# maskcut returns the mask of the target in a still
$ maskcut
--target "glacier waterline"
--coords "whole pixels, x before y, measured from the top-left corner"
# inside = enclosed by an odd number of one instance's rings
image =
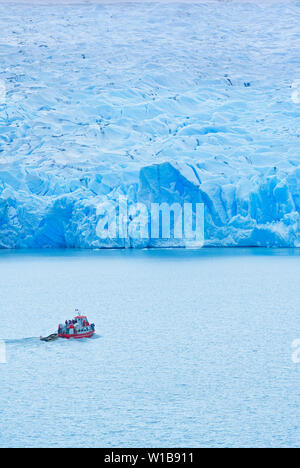
[[[300,77],[298,23],[299,1],[272,4],[213,2],[196,4],[32,5],[0,5],[0,24],[4,40],[0,45],[1,66],[0,76],[7,88],[6,102],[0,106],[0,248],[75,247],[93,248],[126,246],[123,240],[103,241],[96,236],[96,207],[108,199],[117,203],[119,195],[126,195],[131,202],[204,202],[206,207],[206,246],[245,246],[296,247],[300,245],[299,106],[291,100],[292,83]],[[133,239],[129,244],[136,247],[158,246],[155,240],[138,241]]]
[[[299,365],[293,364],[291,342],[300,337],[299,314],[299,249],[220,249],[177,250],[77,251],[0,251],[0,301],[7,345],[7,365],[0,365],[0,447],[82,446],[101,447],[158,447],[229,446],[298,447],[300,434],[298,421],[299,395]],[[69,316],[76,305],[96,322],[98,339],[80,342],[40,343],[38,336],[52,331],[57,324]]]

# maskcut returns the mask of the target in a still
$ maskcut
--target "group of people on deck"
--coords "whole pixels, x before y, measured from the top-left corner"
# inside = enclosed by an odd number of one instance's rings
[[[90,324],[87,320],[80,320],[74,319],[72,320],[66,320],[65,323],[65,327],[62,326],[64,325],[59,325],[58,330],[58,334],[66,333],[68,334],[70,328],[75,329],[75,334],[77,333],[78,326],[77,328],[76,326],[77,324],[80,328],[83,327],[91,327],[94,332],[95,328],[95,324],[94,323]],[[81,330],[78,330],[79,331],[85,331],[85,329]]]
[[[69,325],[74,325],[78,323],[77,319],[72,319],[74,320],[68,320],[70,321],[66,320],[65,323],[65,324],[68,328]]]

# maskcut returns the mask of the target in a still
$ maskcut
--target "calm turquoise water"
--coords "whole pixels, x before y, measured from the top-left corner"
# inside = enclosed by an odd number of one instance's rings
[[[2,338],[6,340],[7,364],[0,364],[0,446],[94,446],[106,447],[279,446],[298,446],[300,438],[299,406],[300,402],[300,365],[293,364],[291,357],[293,340],[300,337],[300,250],[227,249],[209,250],[197,251],[165,251],[33,252],[0,252],[0,312],[2,328]],[[71,317],[75,306],[84,311],[97,327],[97,338],[85,341],[42,343],[38,337],[54,331],[58,323]]]

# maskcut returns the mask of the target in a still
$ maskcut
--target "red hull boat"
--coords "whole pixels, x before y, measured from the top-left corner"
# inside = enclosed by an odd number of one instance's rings
[[[87,338],[91,338],[94,334],[96,332],[92,331],[91,331],[84,333],[80,333],[72,335],[64,334],[65,333],[58,334],[58,337],[68,339],[76,339]]]
[[[58,327],[58,332],[49,336],[45,338],[40,337],[42,341],[53,341],[59,338],[70,339],[76,339],[91,338],[95,333],[95,324],[90,324],[86,316],[78,313],[78,310],[76,310],[77,314],[73,320],[66,320],[65,325],[60,324]]]

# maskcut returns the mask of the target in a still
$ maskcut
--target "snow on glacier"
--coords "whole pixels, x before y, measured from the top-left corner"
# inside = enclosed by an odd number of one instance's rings
[[[96,234],[97,206],[109,201],[117,204],[121,194],[127,196],[130,202],[201,202],[205,204],[205,244],[211,246],[300,246],[300,183],[299,128],[300,104],[292,99],[293,85],[300,78],[299,33],[300,2],[219,2],[209,1],[194,3],[144,3],[49,5],[0,4],[0,79],[6,90],[6,99],[0,102],[0,248],[72,247],[94,248],[131,246],[140,247],[165,245],[156,240],[100,240]]]

